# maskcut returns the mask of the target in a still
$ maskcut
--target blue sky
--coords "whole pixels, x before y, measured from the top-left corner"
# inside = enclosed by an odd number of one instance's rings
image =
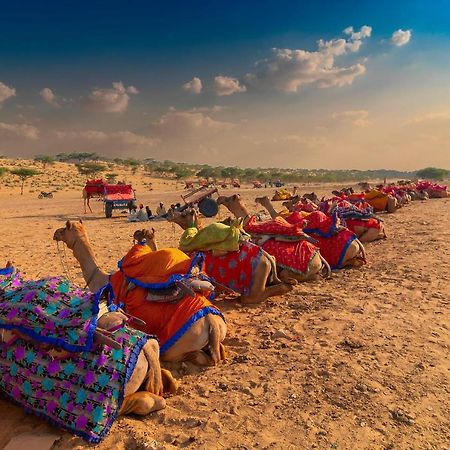
[[[117,156],[152,157],[230,165],[346,168],[389,167],[412,169],[426,165],[450,165],[449,99],[450,1],[334,1],[310,2],[292,1],[208,1],[172,2],[127,1],[3,2],[0,26],[0,153],[25,155],[88,149]]]

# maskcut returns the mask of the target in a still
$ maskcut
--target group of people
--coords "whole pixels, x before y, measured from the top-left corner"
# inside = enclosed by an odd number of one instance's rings
[[[159,219],[166,219],[168,212],[165,207],[164,203],[160,202],[156,209],[156,213],[154,215],[148,205],[144,207],[142,203],[137,206],[132,204],[129,205],[129,214],[127,220],[130,222],[145,222],[150,220]],[[168,210],[175,210],[181,207],[180,203],[175,204],[177,205],[172,204]]]

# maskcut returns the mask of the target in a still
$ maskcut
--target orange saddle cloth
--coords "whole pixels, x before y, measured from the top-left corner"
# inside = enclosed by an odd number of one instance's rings
[[[112,275],[110,281],[114,296],[114,303],[123,305],[126,312],[144,321],[146,326],[135,326],[140,330],[157,336],[160,343],[160,350],[162,354],[181,338],[184,333],[198,320],[208,314],[223,315],[204,295],[197,294],[184,296],[179,302],[156,302],[147,300],[148,287],[155,289],[168,287],[175,281],[187,276],[196,271],[201,263],[199,259],[202,255],[198,254],[191,258],[180,250],[173,248],[153,251],[146,245],[137,244],[133,246],[127,254],[119,263],[119,270]],[[131,281],[132,288],[128,289]]]

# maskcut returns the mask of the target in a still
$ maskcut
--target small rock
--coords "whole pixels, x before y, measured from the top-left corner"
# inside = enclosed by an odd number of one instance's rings
[[[288,339],[289,337],[284,330],[280,329],[273,333],[271,337],[273,338],[271,339],[279,339],[284,338]]]

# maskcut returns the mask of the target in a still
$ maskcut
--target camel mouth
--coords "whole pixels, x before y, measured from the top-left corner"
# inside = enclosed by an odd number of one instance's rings
[[[58,229],[54,232],[53,239],[55,241],[62,241],[62,232],[65,230],[61,228],[62,229]]]

